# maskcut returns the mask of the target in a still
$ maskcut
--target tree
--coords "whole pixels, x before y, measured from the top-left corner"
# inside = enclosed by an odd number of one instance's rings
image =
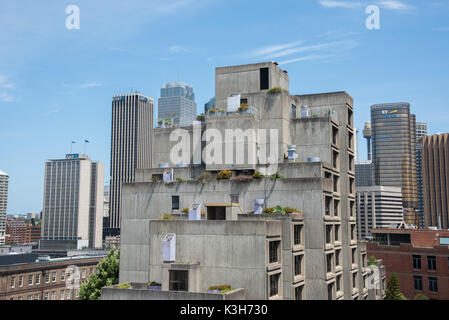
[[[369,265],[371,266],[375,266],[376,264],[376,258],[373,256],[372,255],[369,259]]]
[[[392,275],[386,289],[386,295],[385,300],[407,300],[405,296],[401,293],[400,288],[400,286],[398,278],[396,274],[392,274]]]
[[[116,250],[112,250],[108,253],[107,257],[100,261],[97,268],[98,272],[97,274],[91,274],[86,282],[82,283],[80,287],[79,294],[79,300],[101,300],[101,288],[113,285],[118,284],[119,270],[119,265],[120,249]]]

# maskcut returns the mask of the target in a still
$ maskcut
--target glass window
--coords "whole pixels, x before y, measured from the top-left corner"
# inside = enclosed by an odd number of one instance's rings
[[[172,291],[188,291],[188,271],[186,270],[169,270],[169,290]]]
[[[412,262],[413,260],[413,269],[418,270],[422,269],[421,268],[421,256],[417,255],[413,255]]]
[[[279,284],[280,274],[278,273],[269,276],[270,282],[270,291],[269,295],[270,297],[278,295],[279,291]]]
[[[437,278],[433,277],[429,277],[429,289],[432,293],[433,292],[437,293],[438,291],[438,282]]]
[[[434,256],[427,256],[428,268],[428,270],[432,271],[436,271],[436,257]]]
[[[279,257],[278,253],[280,242],[281,241],[270,241],[269,244],[269,263],[272,263],[279,262]]]
[[[414,289],[417,290],[421,291],[423,289],[422,284],[422,277],[420,276],[415,276],[413,277],[414,279]]]

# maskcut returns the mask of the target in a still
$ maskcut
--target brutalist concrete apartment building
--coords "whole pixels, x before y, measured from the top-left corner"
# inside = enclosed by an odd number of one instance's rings
[[[240,298],[253,299],[366,299],[370,296],[364,280],[369,274],[364,243],[358,246],[356,227],[354,160],[355,134],[353,123],[353,99],[345,92],[302,95],[289,95],[289,75],[274,62],[216,68],[216,106],[206,117],[203,123],[181,128],[154,128],[153,169],[136,169],[136,183],[123,184],[121,199],[121,241],[120,282],[132,284],[141,293],[115,288],[104,288],[103,299],[133,298],[152,299],[202,299],[216,299],[213,293],[207,295],[211,287],[228,284]],[[226,157],[225,148],[235,140],[243,142],[243,150],[236,149],[236,158],[243,153],[249,157],[242,163],[237,161],[205,161],[195,164],[195,155],[211,152]],[[169,152],[179,146],[179,139],[173,139],[174,130],[185,129],[187,144],[193,155],[188,161],[173,162]],[[252,150],[268,150],[277,156],[269,167],[259,154],[255,162],[250,161],[248,152]],[[161,292],[148,291],[145,284],[152,281],[161,284]],[[196,144],[195,139],[203,133],[207,140]],[[274,147],[268,143],[277,139],[278,145]],[[224,137],[224,142],[217,144],[217,137]],[[234,136],[227,134],[229,129],[234,129]],[[248,133],[253,128],[256,138]],[[232,299],[232,295],[228,295],[222,299]],[[211,133],[216,138],[209,141]],[[265,131],[270,136],[263,138]],[[264,210],[260,215],[260,205]]]

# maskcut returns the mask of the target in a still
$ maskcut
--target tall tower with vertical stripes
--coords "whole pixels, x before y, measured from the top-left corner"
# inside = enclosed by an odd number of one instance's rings
[[[123,95],[114,95],[112,103],[111,153],[110,176],[109,229],[107,232],[111,235],[118,235],[120,232],[120,203],[121,187],[122,183],[131,183],[135,181],[135,168],[151,168],[152,160],[153,124],[153,112],[154,100],[139,93],[132,93]]]

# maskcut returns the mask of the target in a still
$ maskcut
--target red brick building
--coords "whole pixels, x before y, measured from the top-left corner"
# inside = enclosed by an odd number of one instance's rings
[[[402,293],[409,299],[414,299],[417,294],[425,294],[429,299],[444,300],[449,300],[449,231],[445,230],[415,229],[373,229],[371,232],[374,238],[374,242],[367,243],[367,251],[368,257],[373,256],[378,259],[382,259],[384,265],[386,266],[387,277],[388,281],[393,273],[398,276]]]
[[[18,219],[8,219],[6,225],[5,244],[23,244],[35,242],[39,241],[41,237],[41,226],[33,226],[29,223],[25,222],[24,220]]]

